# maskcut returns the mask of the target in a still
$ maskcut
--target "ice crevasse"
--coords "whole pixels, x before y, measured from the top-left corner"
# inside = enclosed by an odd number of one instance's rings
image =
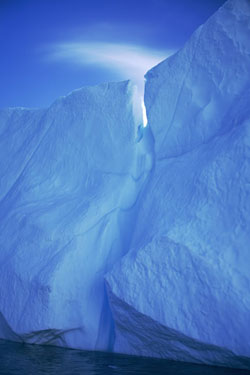
[[[228,0],[208,21],[197,30],[181,50],[146,73],[145,100],[149,126],[143,129],[136,110],[134,89],[129,82],[113,83],[79,89],[58,100],[48,109],[34,110],[16,108],[0,110],[0,337],[12,340],[98,350],[112,350],[116,352],[246,368],[250,368],[250,346],[249,342],[250,312],[250,104],[250,0]]]

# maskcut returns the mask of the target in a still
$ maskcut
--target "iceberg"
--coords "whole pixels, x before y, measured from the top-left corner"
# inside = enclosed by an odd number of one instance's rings
[[[144,128],[140,101],[132,84],[128,81],[81,88],[60,98],[47,109],[4,109],[0,113],[0,338],[29,343],[49,344],[82,349],[101,350],[250,369],[250,348],[248,336],[250,324],[250,258],[249,253],[250,227],[250,4],[248,0],[228,0],[209,20],[196,31],[182,49],[146,73],[145,102],[148,124]]]
[[[0,149],[1,171],[0,229],[0,308],[2,325],[5,329],[0,329],[0,336],[9,339],[13,338],[13,331],[22,341],[34,343],[52,343],[76,348],[107,350],[111,348],[113,337],[112,319],[104,286],[104,275],[127,249],[133,221],[136,214],[134,206],[139,190],[147,174],[144,164],[144,151],[136,147],[137,129],[139,120],[134,102],[135,90],[128,81],[83,88],[59,99],[48,110],[27,110],[22,108],[2,110],[0,114],[1,145]],[[6,321],[10,328],[6,329]]]
[[[249,366],[250,348],[248,335],[250,323],[250,259],[249,254],[250,232],[250,147],[250,75],[250,1],[241,0],[228,2],[198,30],[181,50],[146,73],[145,101],[149,125],[152,131],[154,140],[154,166],[150,174],[149,181],[141,198],[140,208],[130,250],[106,277],[116,330],[115,350],[140,355],[149,355],[173,359],[241,367]]]

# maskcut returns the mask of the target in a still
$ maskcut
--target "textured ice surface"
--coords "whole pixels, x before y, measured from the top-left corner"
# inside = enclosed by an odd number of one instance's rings
[[[149,125],[143,129],[134,92],[128,81],[80,89],[57,101],[47,110],[9,109],[0,112],[0,337],[13,340],[119,352],[249,368],[250,286],[250,104],[250,2],[246,0],[229,0],[219,11],[197,30],[183,49],[147,73],[145,99]]]
[[[148,119],[155,138],[155,147],[157,159],[175,157],[192,150],[198,146],[208,142],[216,136],[222,135],[234,127],[239,125],[250,115],[249,98],[249,61],[250,39],[249,0],[228,0],[204,25],[200,26],[182,49],[174,55],[161,63],[146,74],[146,90],[145,101]]]
[[[130,251],[107,277],[116,327],[115,350],[134,354],[151,355],[211,363],[235,365],[234,355],[250,357],[249,331],[250,325],[250,150],[250,2],[245,0],[227,2],[208,22],[197,30],[183,49],[147,73],[145,100],[149,124],[155,140],[155,163],[146,188],[140,202],[140,209]],[[242,367],[247,363],[242,360]]]
[[[137,195],[137,188],[145,178],[144,171],[151,166],[141,168],[140,163],[146,165],[140,146],[136,148],[137,126],[134,115],[133,89],[127,81],[80,89],[57,101],[47,110],[37,111],[19,109],[1,110],[0,117],[1,145],[0,150],[1,172],[0,229],[0,310],[11,328],[16,335],[25,335],[28,342],[47,342],[60,332],[61,340],[71,347],[107,349],[112,346],[113,329],[105,291],[103,276],[128,247],[135,212],[134,205]],[[7,330],[1,329],[0,336],[6,338],[11,338]],[[42,339],[42,330],[47,331],[47,338]]]

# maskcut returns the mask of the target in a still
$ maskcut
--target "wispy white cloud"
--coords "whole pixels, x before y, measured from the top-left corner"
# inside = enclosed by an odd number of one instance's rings
[[[138,45],[101,42],[64,42],[64,43],[51,44],[47,50],[47,58],[49,61],[60,62],[69,62],[73,64],[84,65],[82,66],[91,65],[100,66],[105,68],[114,70],[121,79],[131,79],[137,82],[142,81],[144,75],[148,70],[173,53],[173,50],[167,50],[163,51],[155,50]]]

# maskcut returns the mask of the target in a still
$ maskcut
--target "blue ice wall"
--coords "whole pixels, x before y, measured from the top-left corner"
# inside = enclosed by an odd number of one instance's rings
[[[250,257],[249,253],[250,235],[250,105],[250,2],[245,0],[227,2],[222,8],[194,33],[183,49],[146,73],[145,103],[147,110],[148,122],[154,137],[155,163],[140,202],[140,209],[129,253],[112,270],[107,276],[108,288],[116,323],[115,351],[216,364],[224,364],[239,367],[249,366],[250,352],[249,336],[250,318]]]
[[[13,332],[21,339],[29,342],[50,343],[87,349],[112,349],[113,325],[104,285],[104,275],[128,249],[136,211],[135,204],[140,186],[145,180],[147,169],[144,153],[137,144],[137,127],[134,102],[134,90],[129,82],[121,82],[76,90],[66,97],[58,99],[48,110],[7,109],[0,112],[1,145],[0,150],[1,169],[0,238],[0,311]],[[5,330],[0,330],[0,336],[8,339],[14,336]]]

